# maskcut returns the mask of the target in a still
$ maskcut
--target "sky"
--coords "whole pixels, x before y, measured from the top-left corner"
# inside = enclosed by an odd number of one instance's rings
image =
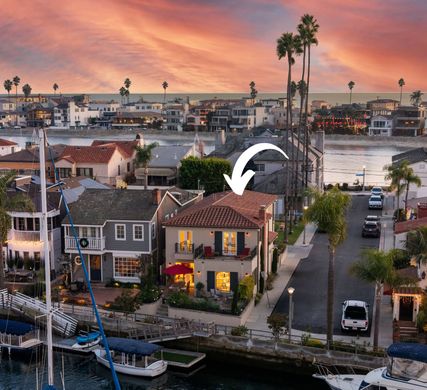
[[[425,66],[427,58],[427,34],[422,30],[427,21],[427,1],[423,0],[133,0],[76,0],[68,1],[46,0],[0,0],[1,7],[0,20],[0,81],[20,75],[22,85],[29,82],[35,93],[52,92],[52,83],[58,83],[60,92],[116,93],[127,76],[132,80],[131,93],[163,93],[162,83],[165,79],[169,83],[168,93],[235,92],[248,91],[250,81],[255,81],[258,92],[283,92],[287,76],[287,59],[279,61],[276,54],[276,42],[282,33],[295,32],[301,16],[306,13],[314,15],[320,26],[318,35],[319,45],[312,48],[311,92],[347,92],[350,79],[355,82],[354,92],[398,92],[397,80],[403,77],[408,92],[419,89],[426,90]],[[293,69],[293,80],[298,81],[301,77],[301,56]]]

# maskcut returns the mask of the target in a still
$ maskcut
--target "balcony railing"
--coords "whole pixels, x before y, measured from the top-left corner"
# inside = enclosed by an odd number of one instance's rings
[[[215,259],[219,258],[233,260],[251,260],[257,256],[257,247],[255,247],[250,250],[246,246],[240,253],[232,254],[237,252],[232,250],[227,253],[223,251],[219,252],[215,252],[213,246],[205,246],[201,245],[196,248],[194,258]]]
[[[19,241],[40,241],[40,232],[38,231],[24,231],[14,230],[13,235],[13,239]]]
[[[194,252],[194,244],[192,243],[183,242],[179,243],[175,243],[175,253],[178,254],[193,254]]]
[[[100,250],[100,251],[105,249],[105,237],[95,238],[97,237],[84,237],[88,240],[88,244],[84,249],[83,247],[80,249],[85,250]],[[70,236],[66,236],[65,239],[65,250],[77,250],[77,246],[74,237]]]

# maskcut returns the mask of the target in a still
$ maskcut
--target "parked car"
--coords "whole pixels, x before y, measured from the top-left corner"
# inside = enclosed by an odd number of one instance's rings
[[[369,199],[368,204],[369,209],[382,209],[383,207],[383,201],[381,197],[381,196],[376,195],[372,195]]]
[[[368,310],[369,306],[366,302],[357,300],[345,300],[342,305],[342,314],[341,327],[343,331],[350,330],[367,331],[369,326],[369,314]]]
[[[383,189],[380,187],[373,187],[371,190],[371,195],[380,196],[381,196],[382,199],[384,196]]]
[[[376,215],[368,215],[366,216],[364,221],[366,222],[370,221],[371,222],[376,222],[379,226],[381,229],[381,223],[380,216]]]
[[[377,222],[373,221],[365,221],[362,228],[362,237],[380,237],[381,231],[380,226]]]

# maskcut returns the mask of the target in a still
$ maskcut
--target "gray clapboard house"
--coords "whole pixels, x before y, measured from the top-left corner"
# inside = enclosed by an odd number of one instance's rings
[[[140,256],[144,256],[155,266],[155,270],[159,275],[164,265],[164,234],[161,223],[173,217],[182,209],[196,202],[202,198],[202,193],[195,193],[173,187],[167,190],[121,190],[117,189],[105,190],[86,190],[79,200],[73,204],[70,211],[75,225],[82,248],[82,253],[92,282],[108,282],[112,280],[122,282],[136,283],[140,281]],[[73,281],[83,279],[83,271],[68,217],[62,222],[64,233],[64,251],[70,258],[72,266],[72,275]]]

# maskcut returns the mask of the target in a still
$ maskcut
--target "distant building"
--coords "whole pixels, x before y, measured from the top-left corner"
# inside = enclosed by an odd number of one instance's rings
[[[88,105],[79,103],[75,103],[74,101],[70,101],[67,103],[62,103],[54,108],[54,126],[60,128],[73,129],[81,127],[86,127],[92,124],[96,118],[100,118],[100,112],[97,110],[91,110]]]
[[[401,106],[393,112],[393,136],[416,136],[423,135],[425,131],[426,112],[426,108],[422,107],[408,106]]]
[[[399,107],[399,101],[398,101],[391,99],[381,99],[377,98],[379,99],[368,101],[367,104],[367,109],[371,111],[371,115],[372,117],[381,115],[384,116],[390,115],[391,113]]]
[[[186,120],[189,110],[189,105],[186,103],[182,104],[167,104],[164,108],[163,114],[164,118],[163,129],[170,131],[183,131]]]
[[[17,143],[9,140],[3,139],[0,138],[0,156],[4,156],[7,155],[20,151],[21,149]]]
[[[27,123],[26,123],[28,127],[37,127],[50,126],[52,122],[52,115],[53,109],[46,108],[39,104],[34,107],[30,108],[27,112]]]
[[[368,136],[391,136],[393,129],[393,117],[390,115],[376,115],[372,116],[368,130]]]
[[[122,111],[117,113],[117,116],[112,119],[111,126],[115,128],[121,128],[140,127],[144,129],[151,128],[155,128],[160,129],[163,123],[163,117],[161,113],[156,112],[142,111],[138,112],[130,111]]]
[[[326,101],[322,100],[313,100],[311,103],[311,112],[315,111],[316,110],[328,110],[331,108],[331,104]]]

